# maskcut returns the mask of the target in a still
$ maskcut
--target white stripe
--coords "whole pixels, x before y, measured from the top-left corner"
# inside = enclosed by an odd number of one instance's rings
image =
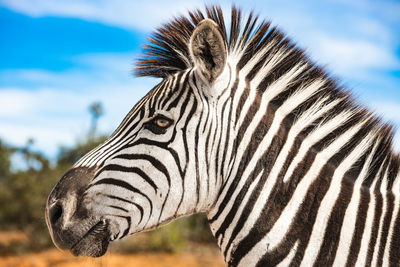
[[[375,245],[375,247],[373,255],[372,262],[371,266],[377,266],[380,244],[381,242],[384,219],[386,214],[387,204],[387,195],[386,197],[387,186],[388,172],[389,168],[387,166],[386,169],[384,176],[382,177],[382,181],[380,189],[380,193],[382,197],[382,204],[383,202],[381,217],[379,221],[379,225],[378,236]]]
[[[277,133],[280,127],[282,120],[293,110],[305,101],[303,99],[307,99],[317,92],[322,86],[322,81],[318,80],[311,84],[303,90],[296,94],[290,97],[276,112],[274,119],[266,136],[265,136],[255,152],[251,161],[246,167],[245,171],[243,173],[242,178],[239,183],[231,197],[231,199],[236,198],[247,179],[255,167],[257,163],[259,158],[265,153],[265,149],[269,147],[274,137]],[[223,212],[220,215],[218,220],[214,222],[215,227],[219,228],[227,214],[230,210],[233,204],[234,203],[230,202],[224,208]],[[251,134],[249,133],[247,138],[249,143],[251,140]],[[248,131],[250,130],[254,131],[255,125],[252,127],[249,126]],[[244,151],[244,148],[241,150],[240,145],[238,151]],[[221,246],[225,249],[226,243]],[[239,160],[242,156],[238,156]],[[239,167],[236,165],[236,169]]]
[[[296,254],[298,247],[300,243],[300,242],[298,239],[292,248],[291,248],[290,252],[283,261],[279,263],[276,267],[285,267],[289,266],[292,261],[293,261],[294,257]]]
[[[296,215],[307,194],[309,187],[315,180],[318,176],[320,172],[330,158],[338,152],[347,142],[351,138],[359,131],[363,124],[361,123],[355,126],[354,126],[345,132],[321,152],[317,155],[313,164],[305,176],[301,180],[297,186],[295,192],[279,218],[269,233],[249,251],[249,253],[243,257],[239,264],[242,266],[248,266],[248,262],[251,262],[251,258],[260,258],[260,253],[263,253],[267,245],[272,249],[276,248],[284,239],[284,237],[288,232],[295,215]],[[259,218],[261,211],[260,206],[263,206],[259,203],[265,203],[271,189],[266,187],[271,186],[268,180],[266,185],[263,189],[261,194],[257,201],[251,217],[247,220],[244,228],[249,227],[249,225],[254,225],[255,221]],[[239,242],[245,236],[238,236],[236,242]]]
[[[254,130],[260,122],[264,115],[267,110],[268,104],[274,97],[287,88],[287,84],[294,78],[297,76],[297,71],[294,71],[295,77],[289,76],[287,77],[283,76],[277,81],[270,86],[268,90],[268,94],[264,94],[261,101],[260,106],[265,108],[260,108],[254,116],[251,122],[243,136],[243,138],[237,150],[236,159],[240,159],[235,162],[232,172],[232,176],[234,176],[238,170],[241,159],[246,150],[247,145],[251,142],[252,134]],[[228,179],[227,183],[224,189],[221,193],[219,197],[218,201],[213,209],[209,213],[209,217],[212,218],[217,212],[230,186],[234,179]],[[268,135],[264,137],[263,142],[259,146],[253,158],[258,159],[264,152],[265,147],[268,147],[268,143],[272,140],[273,134],[272,137]],[[274,118],[274,122],[270,129],[269,133],[276,132],[279,127],[279,123],[276,121],[283,118],[281,117],[277,118]],[[255,168],[256,160],[249,162],[247,169],[251,170]],[[238,191],[242,187],[246,180],[242,178],[237,187]],[[219,216],[224,217],[231,207],[226,206],[224,215]],[[304,67],[299,67],[297,68],[293,68],[298,70]],[[257,91],[255,90],[249,90],[252,91]]]
[[[374,229],[372,227],[375,214],[375,209],[376,201],[374,192],[376,184],[377,181],[382,169],[384,164],[382,164],[369,190],[370,196],[371,198],[369,203],[368,208],[367,216],[362,237],[361,244],[359,252],[357,256],[357,261],[355,265],[356,266],[365,266],[368,255],[368,250],[371,236],[372,232]]]
[[[383,262],[383,266],[388,266],[390,265],[389,261],[390,251],[392,249],[390,245],[394,241],[392,240],[399,237],[395,236],[394,235],[394,230],[395,226],[400,222],[396,221],[396,220],[399,214],[400,206],[400,192],[398,186],[399,185],[395,182],[392,187],[392,192],[394,196],[394,200],[393,198],[394,203],[393,212],[390,224],[387,241],[384,254]],[[397,182],[400,178],[400,174],[398,174],[395,180]]]
[[[243,199],[242,203],[247,203],[247,202],[251,195],[251,193],[254,189],[255,187],[258,183],[263,173],[262,170],[253,181],[250,185],[248,191],[247,191],[245,196]],[[229,238],[230,238],[233,227],[228,233],[224,232],[224,236],[220,241],[223,243],[218,243],[222,252],[223,251],[225,250],[225,245]],[[238,219],[236,215],[238,214],[242,214],[245,205],[240,205],[235,215],[234,222],[234,223],[230,225],[236,225]],[[230,258],[230,251],[228,251],[226,261],[229,262]],[[235,246],[235,244],[232,244],[232,246]]]
[[[346,172],[355,164],[368,148],[371,142],[374,140],[372,134],[364,138],[351,152],[341,163],[336,169],[333,176],[328,190],[322,200],[320,204],[310,238],[302,261],[301,266],[305,267],[312,266],[317,258],[318,254],[323,243],[325,234],[327,230],[327,226],[332,213],[332,211],[337,201],[341,191],[342,185],[342,181],[345,177]]]
[[[372,161],[374,157],[379,144],[379,139],[375,140],[375,144],[363,165],[363,167],[355,182],[354,188],[351,200],[346,210],[341,230],[340,240],[339,243],[338,248],[333,266],[336,267],[340,267],[345,266],[350,252],[350,248],[355,229],[358,207],[360,202],[362,183],[368,175]]]
[[[299,133],[311,124],[318,118],[323,115],[334,107],[340,100],[334,101],[325,106],[322,106],[327,98],[323,98],[314,104],[310,109],[303,113],[301,117],[297,119],[297,120],[294,124],[290,129],[287,140],[279,155],[269,176],[268,179],[276,180],[283,165],[287,157],[290,150],[294,144],[294,142]],[[224,234],[229,237],[232,233],[233,229],[236,225],[242,214],[241,209],[242,211],[247,203],[247,199],[246,201],[242,201],[238,211],[236,213],[234,218]],[[227,254],[229,255],[232,249],[236,245],[232,243],[229,249]]]
[[[323,122],[309,135],[304,139],[300,147],[296,156],[291,163],[284,177],[283,182],[285,183],[289,182],[290,177],[294,174],[295,169],[298,165],[304,158],[312,146],[320,141],[333,131],[339,127],[344,124],[350,119],[352,115],[352,111],[344,111],[328,121]]]

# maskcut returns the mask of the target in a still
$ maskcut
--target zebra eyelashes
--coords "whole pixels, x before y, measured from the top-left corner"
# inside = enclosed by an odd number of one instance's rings
[[[152,133],[157,134],[164,134],[169,126],[171,126],[173,122],[174,121],[167,117],[163,115],[161,115],[159,114],[149,121],[144,124],[144,128],[150,130]]]

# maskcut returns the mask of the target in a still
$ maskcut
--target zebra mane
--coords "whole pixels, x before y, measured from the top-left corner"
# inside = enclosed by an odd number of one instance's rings
[[[193,67],[193,62],[191,59],[189,51],[189,44],[190,38],[197,24],[205,18],[211,19],[217,23],[221,31],[223,37],[228,47],[228,54],[235,48],[248,47],[247,55],[251,56],[255,54],[271,41],[276,38],[282,39],[285,37],[275,27],[270,30],[270,22],[257,23],[259,18],[252,11],[246,19],[246,23],[244,28],[242,28],[242,11],[234,6],[232,8],[230,30],[228,35],[222,9],[216,6],[205,7],[205,13],[198,9],[189,12],[188,17],[182,16],[176,18],[170,22],[157,29],[149,39],[149,44],[145,45],[142,57],[137,60],[135,74],[140,77],[145,76],[149,76],[163,78],[178,71]]]
[[[194,63],[190,57],[189,44],[190,38],[197,24],[205,18],[212,19],[219,27],[228,49],[228,55],[240,51],[242,55],[238,63],[239,70],[249,60],[260,53],[268,45],[273,43],[274,48],[270,51],[287,51],[289,55],[272,71],[275,77],[281,75],[300,62],[306,62],[309,67],[304,78],[305,82],[320,78],[324,80],[326,89],[324,95],[328,95],[330,99],[344,99],[343,104],[338,112],[345,110],[353,111],[355,120],[369,120],[364,130],[376,132],[376,140],[380,142],[379,147],[374,156],[373,165],[377,168],[387,158],[396,170],[400,165],[400,157],[392,151],[393,135],[392,125],[381,122],[381,119],[370,111],[357,104],[349,91],[342,87],[336,79],[327,74],[323,69],[312,62],[302,49],[301,49],[278,29],[271,26],[270,22],[266,21],[259,22],[258,16],[251,12],[244,18],[241,10],[234,6],[232,6],[230,24],[227,28],[221,7],[215,6],[206,6],[205,13],[198,9],[188,12],[188,16],[180,16],[165,24],[154,32],[149,39],[149,44],[145,45],[143,54],[136,62],[135,74],[140,77],[147,76],[164,78],[179,71],[193,67]],[[287,90],[289,94],[294,90]]]

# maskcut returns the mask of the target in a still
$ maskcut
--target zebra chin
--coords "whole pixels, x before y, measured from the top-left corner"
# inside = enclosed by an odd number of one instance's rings
[[[76,256],[80,256],[99,257],[105,254],[108,248],[110,241],[110,233],[108,229],[108,225],[105,221],[101,220],[86,231],[86,232],[81,230],[88,227],[84,227],[80,224],[74,224],[74,227],[72,227],[55,232],[53,232],[52,238],[54,243],[59,249],[64,250],[69,250],[72,254]]]
[[[104,221],[100,221],[95,225],[76,243],[71,247],[70,251],[76,256],[82,256],[99,257],[105,254],[108,248],[110,240],[110,235],[108,230],[107,225]]]
[[[46,205],[46,222],[52,239],[57,248],[70,251],[76,256],[81,256],[100,257],[106,253],[109,243],[113,238],[111,233],[113,228],[110,221],[95,213],[90,209],[84,205],[84,193],[96,170],[95,168],[86,168],[81,167],[74,168],[67,172],[55,186],[49,196]]]

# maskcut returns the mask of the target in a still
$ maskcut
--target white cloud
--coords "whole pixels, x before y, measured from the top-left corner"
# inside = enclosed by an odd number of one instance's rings
[[[85,19],[123,27],[134,28],[138,28],[147,30],[152,29],[157,26],[162,22],[171,17],[171,15],[185,12],[188,9],[199,6],[199,1],[189,1],[185,0],[173,1],[138,1],[116,0],[100,0],[96,1],[84,0],[60,0],[56,1],[52,0],[1,0],[1,3],[14,10],[32,16],[47,16],[51,15],[56,16],[77,17]]]
[[[0,104],[10,103],[0,109],[0,138],[12,144],[19,145],[24,145],[28,138],[34,138],[36,141],[36,147],[47,154],[53,156],[60,144],[65,144],[70,145],[77,138],[83,138],[88,131],[90,122],[90,116],[88,112],[88,106],[95,101],[99,101],[103,103],[106,112],[99,122],[99,130],[104,133],[111,133],[118,125],[123,118],[144,93],[152,88],[141,83],[139,90],[133,90],[129,85],[109,84],[94,86],[83,91],[77,92],[47,88],[39,89],[33,92],[22,89],[0,89]],[[112,87],[111,91],[108,87]]]
[[[112,85],[131,85],[134,80],[132,73],[134,60],[137,56],[133,53],[94,53],[90,54],[85,54],[69,58],[75,67],[60,72],[41,69],[18,69],[0,70],[0,79],[9,83],[13,83],[22,84],[23,90],[47,87],[55,90],[63,88],[73,91],[83,92],[89,88],[94,87]]]
[[[270,17],[273,22],[283,26],[284,30],[304,47],[310,49],[310,54],[320,62],[326,64],[337,73],[346,77],[351,73],[360,77],[368,76],[368,71],[372,68],[388,68],[399,67],[399,60],[396,55],[395,34],[388,24],[367,14],[371,11],[371,4],[381,14],[390,15],[390,9],[399,10],[400,5],[386,3],[382,5],[377,6],[369,1],[370,5],[366,5],[362,0],[351,4],[338,0],[336,1],[348,10],[354,11],[351,16],[347,13],[335,14],[335,32],[330,26],[329,20],[321,17],[322,15],[309,7],[313,5],[324,11],[324,6],[317,3],[299,4],[295,1],[285,1],[278,4],[271,1],[256,1],[249,3],[240,0],[236,2],[248,11],[253,8],[257,14],[261,13],[261,17]],[[0,0],[2,4],[14,10],[33,16],[45,16],[49,15],[60,16],[76,17],[118,26],[146,30],[153,30],[162,23],[170,20],[174,15],[185,14],[187,10],[196,7],[203,8],[203,2],[198,0],[154,1],[100,0],[96,1],[86,0]],[[219,0],[225,10],[231,5],[229,1]]]
[[[348,39],[340,38],[322,34],[315,41],[315,43],[312,48],[315,55],[319,56],[320,61],[327,62],[329,66],[346,76],[349,76],[349,72],[351,72],[351,76],[357,76],[373,69],[388,69],[400,66],[399,60],[396,57],[389,49],[378,44],[360,39]]]
[[[34,138],[36,144],[36,148],[50,155],[54,156],[59,144],[63,144],[70,145],[79,132],[75,130],[83,127],[85,132],[87,128],[83,120],[88,118],[83,108],[78,95],[73,99],[73,94],[63,91],[59,91],[48,89],[42,89],[34,92],[19,88],[1,88],[0,93],[0,100],[2,107],[0,110],[0,138],[14,145],[24,145],[29,138]],[[4,108],[3,103],[9,103]],[[77,116],[80,112],[82,116]]]
[[[351,1],[345,0],[331,0],[334,2],[342,4],[347,7],[351,7],[364,13],[380,14],[384,14],[384,19],[385,19],[391,22],[400,22],[400,2],[396,0],[376,1],[355,0]]]
[[[372,104],[373,107],[377,112],[379,114],[386,119],[391,121],[399,125],[400,125],[400,103],[398,102],[376,102]]]
[[[394,138],[393,146],[393,150],[397,153],[400,153],[400,134],[397,132]]]
[[[0,88],[0,138],[12,144],[19,145],[24,145],[27,139],[32,137],[37,141],[35,147],[49,155],[54,156],[59,144],[70,144],[77,138],[83,138],[88,131],[90,122],[90,116],[88,112],[88,106],[95,101],[99,101],[103,103],[106,112],[99,122],[99,130],[105,133],[111,133],[137,101],[158,82],[154,79],[133,78],[130,72],[132,61],[132,57],[125,54],[91,54],[76,57],[75,61],[80,63],[80,68],[73,69],[62,72],[53,72],[41,70],[10,70],[0,73],[0,79],[5,76],[22,84],[14,87]]]
[[[368,39],[377,43],[384,45],[390,46],[393,42],[394,37],[390,29],[383,22],[378,20],[374,18],[366,17],[359,17],[356,19],[354,19],[352,27],[354,27],[354,31]]]
[[[56,88],[45,88],[30,91],[22,88],[1,88],[0,93],[0,104],[2,108],[0,110],[0,119],[20,119],[24,118],[29,119],[35,116],[51,115],[52,116],[62,115],[66,113],[70,113],[76,109],[76,108],[85,104],[87,100],[81,93],[54,89]],[[60,102],[71,103],[70,105],[59,104]]]
[[[65,127],[60,128],[55,125],[52,127],[43,127],[43,128],[38,125],[38,127],[32,127],[32,125],[25,125],[22,123],[2,123],[0,120],[0,138],[11,144],[21,146],[25,145],[29,138],[33,138],[35,142],[34,144],[34,148],[39,150],[52,157],[57,154],[59,145],[72,145],[77,137],[71,134],[71,129],[65,129]]]
[[[372,108],[376,113],[378,115],[383,118],[384,121],[389,122],[395,125],[394,147],[393,147],[396,152],[400,153],[400,128],[399,130],[400,122],[400,103],[398,102],[386,101],[388,102],[373,102],[369,104],[373,107]]]
[[[1,3],[16,11],[27,14],[32,16],[55,15],[69,15],[80,16],[84,17],[93,14],[95,10],[95,5],[91,4],[88,2],[70,0],[72,1],[62,1],[40,0],[34,0],[30,1],[26,0],[18,0],[14,1],[10,0],[2,0]]]
[[[26,114],[27,109],[26,107],[30,105],[30,97],[26,95],[21,95],[19,90],[11,89],[5,89],[3,88],[0,92],[0,118],[11,118],[19,116],[24,116],[22,115]]]

